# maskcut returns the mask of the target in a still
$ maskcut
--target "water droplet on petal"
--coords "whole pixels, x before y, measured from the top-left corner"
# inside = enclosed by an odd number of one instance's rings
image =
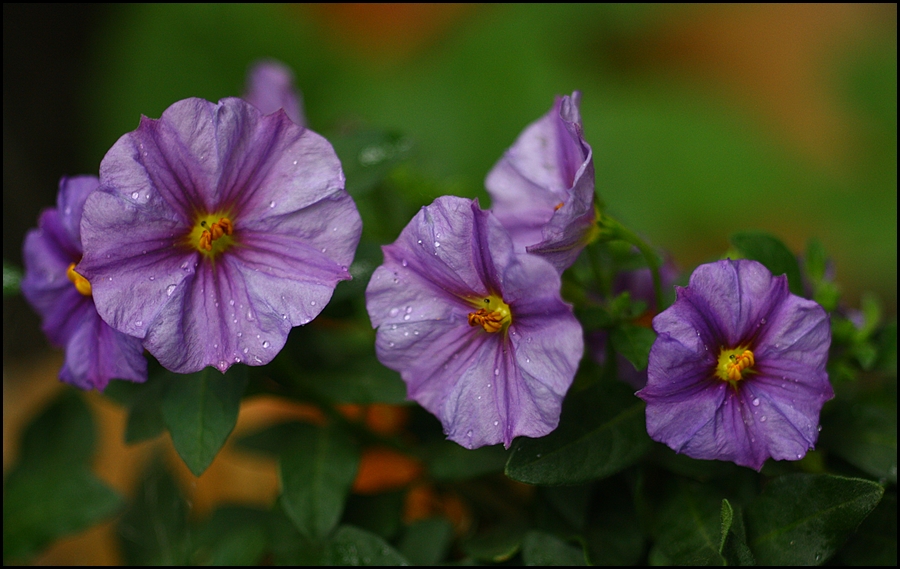
[[[249,352],[249,348],[245,347],[243,350],[243,353],[246,354]]]
[[[393,342],[389,342],[389,347],[391,347],[391,348],[395,346],[395,343]]]
[[[419,335],[419,331],[418,330],[414,330],[414,335],[418,336]]]
[[[760,422],[766,422],[767,419],[765,415],[764,415],[760,417]]]
[[[467,437],[472,437],[473,433],[473,431],[472,430],[468,430],[466,434]]]
[[[218,367],[220,370],[224,372],[227,368],[228,367],[227,363],[223,360],[219,362]]]
[[[403,318],[404,321],[408,321],[410,320],[410,316],[409,314],[405,314]]]
[[[394,317],[398,315],[399,311],[399,309],[395,307],[395,308],[390,309],[389,314],[392,317]]]
[[[296,159],[294,162],[293,160],[293,165],[297,165],[298,163],[298,162]]]
[[[494,421],[493,424],[494,426],[498,426],[499,425],[499,421]]]
[[[135,322],[135,325],[139,327],[143,326],[143,321],[141,320],[139,320]]]
[[[500,372],[499,368],[495,368],[494,370],[494,374],[495,376],[499,376]]]
[[[440,242],[436,241],[434,243],[435,248],[441,247],[440,246]]]
[[[767,323],[767,320],[764,318],[761,319],[761,324],[764,325]]]
[[[167,296],[171,296],[175,290],[176,289],[176,285],[175,284],[171,284],[167,286],[166,291]]]
[[[822,425],[818,425],[817,427],[817,431],[820,432],[822,431]]]
[[[264,348],[268,348],[270,344],[268,340],[262,342],[262,347]]]
[[[760,401],[759,398],[756,398],[752,400],[752,405],[754,406],[758,406],[760,405]]]
[[[272,208],[276,207],[275,206],[275,201],[270,201],[269,207]]]
[[[139,193],[137,192],[133,192],[131,195],[131,196],[133,199],[137,199],[139,195]]]
[[[403,267],[407,267],[408,265],[408,264],[407,260],[403,259],[401,262],[401,263]]]
[[[531,362],[530,358],[527,358],[526,356],[526,363],[530,363]]]
[[[310,305],[313,306],[317,305],[316,304],[316,301],[312,300],[314,301],[310,301]]]
[[[233,299],[229,301],[229,305],[232,306],[236,305],[235,304],[235,302]]]
[[[149,279],[151,281],[155,281],[155,277],[154,276],[150,276]]]

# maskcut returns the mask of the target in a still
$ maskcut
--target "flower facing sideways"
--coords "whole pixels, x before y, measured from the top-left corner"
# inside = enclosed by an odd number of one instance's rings
[[[563,398],[572,381],[583,351],[582,330],[570,307],[560,299],[560,278],[552,265],[533,255],[517,255],[507,233],[493,215],[479,208],[477,201],[445,196],[419,211],[393,244],[383,247],[385,262],[374,273],[367,289],[367,307],[373,326],[377,328],[376,353],[383,364],[400,373],[408,388],[408,396],[439,418],[448,437],[468,449],[502,442],[507,448],[516,436],[541,437],[557,427]]]
[[[114,328],[143,339],[143,345],[169,370],[188,374],[211,365],[224,372],[234,362],[261,366],[272,360],[285,343],[290,328],[314,319],[330,299],[337,282],[351,278],[348,271],[361,233],[361,221],[353,200],[344,190],[344,174],[331,145],[322,137],[292,122],[282,110],[266,116],[242,99],[232,98],[215,103],[189,98],[171,105],[157,121],[142,117],[138,129],[121,137],[101,161],[99,189],[87,199],[82,227],[85,255],[77,270],[91,281],[98,311]]]
[[[80,224],[85,201],[90,193],[97,189],[99,182],[95,176],[77,176],[61,179],[56,209],[47,209],[40,215],[39,228],[28,232],[24,245],[25,276],[21,284],[23,294],[42,318],[44,331],[52,343],[65,348],[65,362],[59,374],[60,380],[83,389],[103,390],[111,379],[124,379],[143,383],[147,377],[147,365],[140,339],[128,336],[110,327],[99,316],[94,304],[90,282],[74,270],[82,255]]]
[[[517,249],[540,255],[548,260],[561,272],[573,264],[579,253],[594,235],[596,216],[594,204],[595,175],[591,148],[584,139],[579,109],[580,93],[576,91],[570,96],[558,97],[553,107],[545,116],[528,126],[487,176],[485,184],[492,200],[492,211],[509,232]]]
[[[263,60],[253,64],[248,72],[245,92],[242,98],[257,108],[264,114],[271,114],[282,108],[293,122],[300,126],[306,126],[306,121],[303,109],[302,98],[299,91],[295,88],[293,72],[286,65],[274,60]]]
[[[647,402],[646,417],[649,436],[692,458],[727,460],[759,470],[767,458],[800,460],[817,441],[819,415],[824,402],[834,397],[825,368],[831,339],[828,316],[818,304],[789,293],[786,276],[775,277],[760,263],[748,260],[725,260],[697,267],[687,288],[677,288],[677,302],[652,320],[658,337],[650,352],[647,386],[637,394]]]

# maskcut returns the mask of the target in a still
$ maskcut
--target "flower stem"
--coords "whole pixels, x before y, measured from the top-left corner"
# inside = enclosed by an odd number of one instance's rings
[[[604,213],[598,220],[598,224],[604,237],[609,240],[621,240],[633,245],[641,252],[651,270],[656,301],[657,310],[663,309],[663,302],[660,272],[660,262],[658,257],[651,247],[642,239],[636,234],[608,215]]]

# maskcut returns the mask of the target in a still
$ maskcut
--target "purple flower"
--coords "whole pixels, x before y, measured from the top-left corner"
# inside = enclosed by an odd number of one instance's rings
[[[42,317],[44,332],[53,344],[65,348],[65,362],[59,374],[60,380],[83,389],[103,390],[111,379],[124,379],[143,383],[147,377],[147,366],[140,340],[118,332],[105,323],[97,313],[91,293],[91,284],[73,269],[82,256],[80,223],[86,197],[99,186],[96,176],[78,176],[61,179],[56,208],[43,211],[39,220],[39,228],[29,231],[24,242],[25,275],[21,285],[24,296]]]
[[[344,174],[331,145],[322,137],[291,122],[283,112],[266,115],[241,99],[229,98],[215,104],[199,99],[187,99],[171,105],[157,121],[142,117],[138,129],[121,137],[101,161],[100,187],[86,202],[82,231],[85,254],[78,270],[91,281],[99,314],[114,327],[144,340],[144,345],[167,369],[186,374],[213,365],[223,372],[234,363],[261,365],[270,362],[283,346],[291,327],[310,322],[327,304],[338,281],[350,278],[347,266],[351,263],[361,232],[361,219],[351,197],[344,191]]]
[[[495,217],[479,208],[477,201],[444,196],[420,211],[393,244],[383,247],[385,262],[374,273],[367,289],[367,308],[374,327],[378,327],[376,351],[381,363],[400,373],[408,388],[408,395],[440,419],[448,438],[469,449],[501,442],[507,447],[516,436],[541,437],[557,427],[563,398],[572,381],[583,351],[582,330],[570,307],[560,299],[560,278],[552,265],[533,255],[516,255],[510,238]]]
[[[828,316],[818,304],[789,293],[786,276],[773,277],[761,263],[748,260],[724,260],[697,267],[687,288],[677,288],[677,302],[654,318],[653,327],[659,335],[650,352],[648,385],[636,394],[647,402],[646,415],[649,436],[692,458],[727,460],[759,470],[767,458],[800,460],[817,440],[819,414],[824,403],[834,395],[825,370],[831,338]]]
[[[307,126],[303,111],[302,98],[298,90],[294,86],[294,76],[290,68],[275,60],[263,60],[253,64],[248,72],[246,90],[243,98],[256,107],[264,114],[271,114],[282,108],[293,122],[300,126]]]
[[[509,232],[517,249],[543,256],[561,272],[573,264],[581,250],[595,234],[596,213],[593,202],[595,177],[591,148],[584,139],[579,109],[580,92],[576,91],[570,96],[558,97],[549,113],[527,127],[486,178],[486,187],[492,199],[492,211]]]

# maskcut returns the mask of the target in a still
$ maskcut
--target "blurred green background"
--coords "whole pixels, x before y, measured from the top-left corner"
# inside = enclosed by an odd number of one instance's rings
[[[408,135],[415,144],[411,168],[434,183],[415,190],[424,206],[444,187],[488,203],[483,178],[524,127],[550,109],[554,96],[581,89],[584,132],[594,150],[598,189],[612,214],[670,253],[685,271],[726,251],[732,231],[755,228],[772,231],[799,253],[809,237],[818,237],[833,257],[846,300],[855,305],[862,290],[876,290],[890,314],[896,311],[897,232],[896,5],[599,6],[345,5],[332,6],[232,5],[24,6],[4,4],[3,193],[4,258],[21,265],[21,242],[42,208],[53,205],[60,175],[96,172],[104,153],[120,135],[137,127],[140,114],[155,118],[172,102],[192,95],[214,100],[241,94],[247,65],[261,57],[279,58],[295,70],[311,127],[327,136],[360,126],[390,129]],[[4,358],[44,347],[35,317],[20,298],[4,299]]]

